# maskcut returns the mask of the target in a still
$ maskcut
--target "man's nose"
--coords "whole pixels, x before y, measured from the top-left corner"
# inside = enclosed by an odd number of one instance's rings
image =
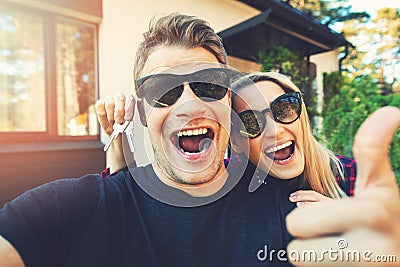
[[[200,116],[205,114],[208,108],[206,103],[196,96],[192,90],[189,85],[189,83],[184,83],[184,89],[181,96],[178,100],[177,102],[177,106],[175,111],[178,117],[179,116]]]

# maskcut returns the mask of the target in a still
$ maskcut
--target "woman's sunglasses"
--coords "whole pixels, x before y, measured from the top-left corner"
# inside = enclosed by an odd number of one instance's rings
[[[282,95],[277,98],[270,104],[270,108],[267,108],[261,111],[253,110],[246,110],[237,114],[241,121],[239,130],[239,134],[247,138],[256,138],[262,133],[266,126],[266,119],[265,115],[268,111],[270,113],[275,121],[285,124],[290,124],[297,120],[300,116],[302,109],[302,98],[300,92],[294,92],[288,93]]]
[[[220,100],[224,98],[231,84],[231,80],[234,72],[230,69],[218,68],[208,68],[192,73],[182,75],[165,73],[156,74],[143,77],[137,80],[136,82],[138,90],[137,94],[139,98],[144,98],[149,105],[159,108],[171,106],[179,99],[183,92],[184,88],[184,83],[188,83],[194,94],[204,101],[209,102]]]

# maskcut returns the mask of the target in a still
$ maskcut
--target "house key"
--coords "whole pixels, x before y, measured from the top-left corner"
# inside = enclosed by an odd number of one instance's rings
[[[107,151],[110,146],[112,142],[120,133],[124,133],[126,129],[131,122],[130,120],[125,120],[123,124],[114,123],[113,127],[114,131],[113,131],[105,145],[103,150],[106,151]]]

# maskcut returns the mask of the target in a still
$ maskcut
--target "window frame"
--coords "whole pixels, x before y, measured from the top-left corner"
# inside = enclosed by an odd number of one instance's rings
[[[66,14],[59,13],[48,10],[40,9],[25,5],[5,2],[0,5],[18,11],[31,13],[40,16],[42,20],[43,31],[44,69],[45,97],[45,109],[46,131],[24,131],[2,132],[0,129],[0,143],[16,143],[35,142],[39,141],[43,142],[66,141],[79,141],[100,140],[100,128],[97,122],[97,135],[79,135],[75,136],[63,135],[59,135],[57,129],[58,112],[57,103],[57,55],[56,32],[57,21],[63,20],[86,25],[94,28],[94,69],[95,99],[99,98],[99,46],[98,42],[99,38],[99,23]]]

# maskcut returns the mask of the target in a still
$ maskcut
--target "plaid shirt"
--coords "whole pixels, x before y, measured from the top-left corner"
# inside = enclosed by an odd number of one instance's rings
[[[343,180],[339,175],[335,178],[343,191],[349,196],[353,196],[355,187],[356,175],[356,163],[354,159],[345,157],[337,154],[336,158],[337,157],[343,166],[344,178]],[[233,155],[232,157],[224,160],[225,166],[229,165],[234,166],[239,165],[242,161],[238,155]],[[110,173],[110,169],[106,168],[100,174],[102,178],[106,178],[112,176]],[[129,167],[126,167],[113,173],[117,173],[121,171],[127,171]]]
[[[343,191],[349,196],[353,196],[354,194],[355,185],[356,179],[356,163],[354,159],[345,157],[340,155],[335,156],[339,159],[343,167],[344,174],[344,178],[343,180],[340,176],[336,177],[336,179]]]

